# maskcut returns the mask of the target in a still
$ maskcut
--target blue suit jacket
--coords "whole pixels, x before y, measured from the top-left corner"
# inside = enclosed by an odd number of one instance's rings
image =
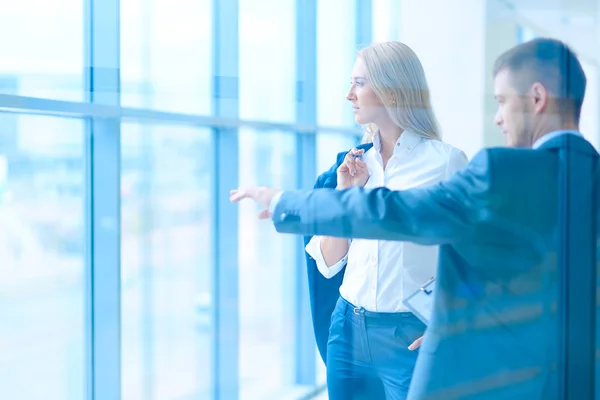
[[[339,296],[339,289],[342,283],[345,270],[345,266],[340,272],[328,280],[318,271],[315,260],[307,253],[306,253],[309,294],[311,305],[311,311],[313,322],[313,327],[316,341],[319,352],[325,364],[326,362],[327,345],[330,323],[332,314]],[[313,188],[326,188],[335,189],[337,186],[337,169],[343,162],[348,151],[337,153],[336,162],[330,169],[319,176]],[[362,149],[366,152],[372,147],[372,143],[357,146],[358,149]],[[313,236],[305,236],[305,247]]]
[[[409,399],[486,399],[557,399],[558,387],[556,364],[558,358],[557,279],[557,191],[558,151],[563,142],[560,137],[549,141],[537,150],[497,148],[483,150],[475,156],[469,165],[448,180],[430,187],[403,191],[391,191],[385,188],[370,190],[355,188],[343,191],[325,190],[285,192],[276,207],[273,218],[277,231],[298,234],[409,241],[427,245],[440,245],[434,310],[418,359],[409,395]],[[573,150],[598,157],[593,147],[585,140],[572,136]],[[583,190],[598,190],[600,174],[597,170],[595,182],[570,182]]]

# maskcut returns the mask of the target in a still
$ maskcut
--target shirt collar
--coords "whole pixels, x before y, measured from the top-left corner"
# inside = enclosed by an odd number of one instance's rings
[[[541,147],[542,145],[555,138],[565,134],[571,134],[583,137],[581,133],[577,131],[569,130],[558,130],[546,134],[539,138],[533,143],[532,148],[533,149],[537,149]]]
[[[401,135],[396,144],[394,151],[403,150],[410,152],[420,143],[422,138],[418,135],[410,131],[405,130]],[[373,137],[373,145],[378,152],[381,150],[381,140],[380,135],[378,130]]]

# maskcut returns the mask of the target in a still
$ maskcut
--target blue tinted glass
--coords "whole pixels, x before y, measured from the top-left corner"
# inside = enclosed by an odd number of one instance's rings
[[[210,392],[211,347],[210,343],[211,321],[211,258],[210,215],[212,157],[210,152],[211,138],[208,130],[172,126],[125,123],[122,127],[121,211],[122,279],[122,394],[125,399],[172,398],[206,398]]]
[[[207,115],[211,113],[212,65],[211,58],[213,25],[212,20],[212,1],[180,0],[174,3],[167,0],[122,0],[120,4],[121,20],[121,55],[122,105],[127,106]]]
[[[264,0],[240,0],[239,4],[240,14],[239,19],[240,107],[240,117],[246,119],[256,119],[283,122],[293,122],[295,118],[296,50],[295,0],[280,0],[276,2]]]
[[[319,0],[318,4],[317,17],[317,103],[318,107],[317,111],[318,123],[324,125],[340,126],[354,125],[352,110],[349,102],[344,99],[349,89],[350,78],[356,54],[358,50],[355,39],[355,0]]]
[[[0,321],[0,385],[3,398],[30,400],[45,399],[52,400],[83,399],[85,386],[84,261],[84,191],[83,123],[79,120],[0,113],[0,227]]]
[[[0,65],[0,93],[73,101],[84,101],[84,48],[85,44],[84,18],[84,0],[59,0],[51,7],[43,0],[23,0],[11,3],[4,2],[0,7],[0,45],[3,61]]]
[[[297,237],[277,234],[269,223],[257,220],[256,216],[261,209],[253,203],[240,204],[239,213],[239,293],[240,327],[240,361],[241,399],[270,398],[283,398],[294,391],[294,328],[296,319],[294,294],[298,283],[295,278],[295,268]],[[285,189],[294,189],[296,160],[295,138],[293,134],[276,131],[257,131],[242,129],[240,133],[240,163],[240,182],[242,186],[258,184]]]

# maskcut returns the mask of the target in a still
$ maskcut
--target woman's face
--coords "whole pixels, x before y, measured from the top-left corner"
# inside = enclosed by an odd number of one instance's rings
[[[389,119],[385,107],[378,98],[366,76],[366,70],[364,62],[361,57],[358,57],[353,67],[351,81],[351,86],[346,99],[352,103],[353,111],[356,123],[361,124],[366,124],[371,123],[376,124],[384,118]]]

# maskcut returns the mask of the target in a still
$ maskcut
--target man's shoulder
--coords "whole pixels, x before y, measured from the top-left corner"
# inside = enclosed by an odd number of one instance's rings
[[[528,162],[545,154],[535,150],[524,148],[519,148],[501,147],[488,147],[481,150],[472,158],[472,162],[484,164],[489,168],[498,163],[513,162],[518,162],[521,160]]]
[[[532,149],[522,148],[518,148],[498,146],[494,146],[488,147],[481,149],[478,154],[483,152],[489,156],[498,157],[510,157],[516,155],[526,154],[530,154],[534,151]]]
[[[489,188],[502,191],[516,189],[523,191],[538,191],[540,186],[549,185],[554,179],[556,163],[555,157],[549,152],[523,148],[489,147],[481,150],[474,156],[469,165],[471,173],[479,179],[488,182]]]
[[[527,181],[532,175],[536,175],[540,173],[540,169],[548,168],[549,164],[543,160],[547,159],[548,154],[542,154],[538,151],[522,148],[492,147],[488,147],[482,149],[473,156],[465,172],[473,178],[486,181],[490,184],[499,180],[504,181],[511,181],[516,184],[519,181]]]

